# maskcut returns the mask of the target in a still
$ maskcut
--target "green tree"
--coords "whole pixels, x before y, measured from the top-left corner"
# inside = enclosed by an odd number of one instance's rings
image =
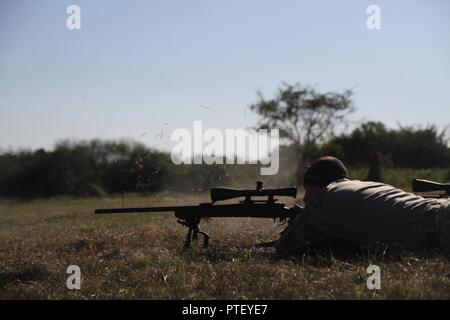
[[[302,177],[302,172],[305,164],[310,158],[316,148],[318,143],[325,141],[333,132],[336,125],[343,122],[348,114],[354,111],[352,100],[353,91],[347,90],[341,93],[335,92],[320,93],[310,86],[302,86],[299,84],[291,85],[283,83],[276,94],[274,98],[266,100],[260,92],[257,92],[258,97],[258,101],[249,107],[260,116],[259,127],[269,129],[279,129],[280,137],[286,142],[292,145],[297,156],[297,177],[299,181]]]

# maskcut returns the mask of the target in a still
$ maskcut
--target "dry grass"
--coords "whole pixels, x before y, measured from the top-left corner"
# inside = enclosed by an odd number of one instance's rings
[[[366,257],[351,262],[327,256],[318,259],[301,262],[279,261],[274,259],[272,248],[254,248],[256,242],[274,240],[281,228],[269,220],[231,219],[215,219],[202,223],[203,227],[214,236],[209,249],[194,248],[186,253],[181,250],[186,230],[177,223],[172,214],[150,214],[94,216],[93,208],[121,206],[121,198],[95,199],[60,199],[24,202],[2,200],[0,204],[0,299],[118,299],[331,299],[450,299],[450,264],[448,260],[438,257],[427,259],[408,256],[395,260],[379,258],[375,261]],[[169,197],[163,193],[149,198],[130,196],[125,201],[125,206],[191,204],[207,201],[207,195]],[[382,274],[382,289],[376,292],[366,289],[366,268],[372,262],[380,266]],[[81,290],[70,291],[66,287],[66,268],[73,264],[80,266],[83,280]]]

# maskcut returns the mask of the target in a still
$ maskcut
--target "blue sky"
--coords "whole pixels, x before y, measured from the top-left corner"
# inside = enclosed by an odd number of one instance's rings
[[[352,116],[353,120],[380,120],[393,127],[397,121],[403,124],[450,124],[450,1],[329,1],[269,0],[111,1],[0,0],[0,149],[51,147],[60,138],[88,139],[95,138],[114,139],[129,137],[153,147],[168,149],[170,145],[169,133],[178,128],[193,129],[193,120],[203,120],[205,128],[243,128],[255,125],[257,117],[245,108],[255,100],[257,89],[270,98],[282,82],[309,84],[323,91],[355,88],[354,101],[358,111]],[[366,28],[366,7],[376,3],[381,9],[381,30],[371,31]],[[67,30],[66,25],[66,9],[71,3],[81,7],[81,30]]]

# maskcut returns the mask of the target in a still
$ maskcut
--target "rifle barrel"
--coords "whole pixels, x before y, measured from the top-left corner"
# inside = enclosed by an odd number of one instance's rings
[[[125,208],[121,208],[99,209],[95,209],[95,214],[104,214],[123,213],[135,213],[156,212],[174,212],[178,209],[182,208],[186,208],[186,206],[176,206],[172,207],[145,207]]]
[[[94,209],[96,214],[132,213],[166,212],[174,212],[176,217],[181,218],[197,216],[198,217],[241,217],[264,218],[293,218],[296,214],[286,208],[284,204],[278,203],[266,204],[268,203],[250,203],[215,205],[208,203],[204,203],[196,206],[180,206],[158,207],[147,207],[125,208]]]

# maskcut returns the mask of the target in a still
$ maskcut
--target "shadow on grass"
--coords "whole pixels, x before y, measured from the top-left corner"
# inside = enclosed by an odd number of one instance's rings
[[[439,258],[448,258],[437,249],[427,250],[407,250],[403,244],[395,243],[388,245],[384,243],[377,242],[363,247],[354,246],[344,242],[334,240],[329,242],[324,243],[319,246],[309,250],[301,255],[284,257],[277,257],[277,259],[284,260],[288,260],[297,263],[307,264],[315,266],[330,266],[337,262],[343,262],[352,264],[361,263],[368,263],[382,262],[386,263],[395,262],[402,262],[405,258],[408,259],[414,258],[420,260]]]
[[[37,281],[41,280],[45,278],[49,275],[49,271],[45,267],[38,265],[34,265],[32,266],[28,266],[21,268],[17,271],[8,271],[0,272],[0,287],[4,287],[8,284],[16,282],[28,282]]]
[[[386,263],[393,262],[402,262],[405,258],[409,259],[413,258],[423,260],[423,259],[446,258],[438,250],[424,251],[426,250],[416,251],[407,250],[400,244],[394,244],[388,245],[381,243],[376,243],[363,247],[356,247],[339,241],[325,243],[300,255],[284,257],[277,256],[274,248],[270,247],[244,246],[220,246],[210,247],[206,249],[198,248],[192,248],[181,251],[182,255],[192,261],[207,261],[213,263],[256,260],[275,263],[279,261],[289,261],[301,265],[308,265],[320,267],[327,267],[332,265],[337,262],[341,262],[353,264],[382,262]]]

